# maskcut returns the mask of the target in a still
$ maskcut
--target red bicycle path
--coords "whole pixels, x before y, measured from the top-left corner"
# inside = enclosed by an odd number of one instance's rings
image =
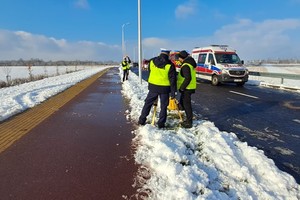
[[[133,126],[126,118],[124,114],[129,107],[121,93],[121,85],[118,68],[112,68],[89,86],[82,92],[4,151],[0,155],[0,200],[13,199],[44,200],[53,199],[57,200],[78,199],[84,200],[89,199],[106,200],[129,199],[137,193],[134,186],[135,176],[138,168],[135,164],[133,156],[132,140],[134,136],[132,135]]]

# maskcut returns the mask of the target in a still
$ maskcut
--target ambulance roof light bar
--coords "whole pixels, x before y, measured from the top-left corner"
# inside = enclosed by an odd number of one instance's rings
[[[216,47],[220,47],[221,48],[228,47],[228,45],[211,45],[209,46]]]

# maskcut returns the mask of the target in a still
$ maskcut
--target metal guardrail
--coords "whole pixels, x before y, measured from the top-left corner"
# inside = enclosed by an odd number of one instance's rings
[[[277,73],[261,72],[250,71],[249,74],[249,75],[258,76],[270,77],[277,78],[282,78],[289,79],[300,80],[300,74],[293,74]]]
[[[285,83],[284,82],[284,79],[287,79],[300,80],[300,74],[293,74],[277,73],[262,72],[250,71],[249,70],[249,75],[255,76],[259,76],[275,78],[280,78],[281,80],[281,84]]]

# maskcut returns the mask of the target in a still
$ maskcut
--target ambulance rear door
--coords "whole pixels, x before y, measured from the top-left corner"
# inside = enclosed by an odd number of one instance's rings
[[[207,53],[199,53],[198,55],[198,59],[196,60],[197,66],[196,70],[197,72],[202,74],[206,74],[207,72],[208,65],[205,63],[207,63],[206,59],[207,57]]]
[[[212,53],[208,53],[208,55],[206,63],[207,67],[206,69],[206,73],[212,75],[215,70],[216,72],[216,62],[213,54]]]

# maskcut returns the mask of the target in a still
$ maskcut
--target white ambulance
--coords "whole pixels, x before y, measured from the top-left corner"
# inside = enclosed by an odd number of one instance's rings
[[[221,83],[235,83],[239,86],[244,85],[248,80],[249,73],[247,69],[243,66],[244,62],[239,57],[234,49],[230,48],[226,45],[211,45],[211,46],[200,48],[196,48],[192,50],[192,56],[195,60],[197,64],[196,72],[199,79],[205,77],[211,80],[212,85],[218,85]]]

